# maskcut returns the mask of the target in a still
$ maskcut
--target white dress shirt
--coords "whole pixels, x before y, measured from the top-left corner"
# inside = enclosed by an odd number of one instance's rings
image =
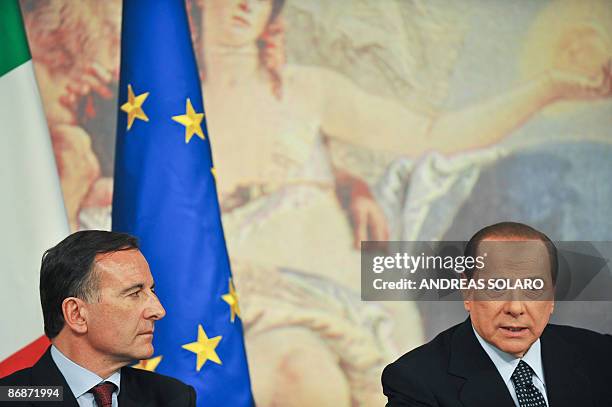
[[[517,358],[512,355],[502,351],[482,338],[472,326],[475,334],[480,344],[494,364],[508,389],[516,407],[520,407],[518,401],[514,384],[510,378],[521,360],[528,364],[534,372],[532,381],[534,386],[542,393],[547,405],[549,405],[545,386],[543,366],[541,356],[541,346],[540,339],[533,343],[529,349],[522,358]]]
[[[112,393],[112,407],[118,407],[118,396],[120,389],[120,370],[114,373],[105,380],[94,373],[75,363],[64,355],[55,346],[51,346],[51,357],[66,380],[67,383],[75,397],[80,407],[97,407],[93,394],[88,392],[93,387],[105,381],[111,382],[117,386],[117,390]]]

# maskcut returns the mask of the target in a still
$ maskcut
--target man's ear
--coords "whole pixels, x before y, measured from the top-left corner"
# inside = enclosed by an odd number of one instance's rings
[[[471,311],[472,301],[470,300],[465,300],[463,301],[465,310],[469,313]]]
[[[65,323],[71,330],[82,335],[87,332],[87,323],[86,319],[87,313],[86,303],[82,299],[74,297],[68,297],[63,300],[62,305],[62,311]]]
[[[551,305],[551,309],[550,314],[552,315],[554,313],[555,305],[555,301],[553,300]]]
[[[473,290],[468,288],[469,289],[461,290],[461,292],[462,296],[464,301],[463,300],[465,311],[470,312],[473,299]],[[466,275],[462,275],[461,279],[467,279]]]

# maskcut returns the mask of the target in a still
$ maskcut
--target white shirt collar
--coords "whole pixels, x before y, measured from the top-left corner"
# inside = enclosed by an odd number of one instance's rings
[[[541,353],[541,343],[539,338],[534,342],[522,358],[516,358],[515,356],[502,351],[482,338],[474,328],[472,324],[472,327],[477,339],[498,370],[504,381],[506,383],[510,382],[513,373],[521,359],[528,364],[534,372],[537,377],[544,383],[544,374]]]
[[[51,349],[51,357],[66,380],[67,383],[75,397],[78,398],[89,391],[93,387],[105,381],[111,382],[117,386],[117,396],[120,391],[120,379],[121,375],[120,370],[116,371],[112,375],[105,379],[100,377],[94,373],[77,364],[68,358],[52,344]]]

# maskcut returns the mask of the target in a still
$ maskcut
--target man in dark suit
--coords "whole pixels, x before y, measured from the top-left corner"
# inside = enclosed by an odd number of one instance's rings
[[[155,294],[153,279],[146,260],[140,252],[135,238],[125,234],[101,231],[82,231],[71,235],[44,254],[41,269],[40,290],[45,332],[53,344],[33,367],[19,371],[0,380],[0,386],[63,386],[63,402],[39,401],[29,405],[54,406],[126,407],[131,406],[195,406],[195,392],[193,388],[173,378],[126,366],[136,360],[151,358],[154,350],[152,344],[155,321],[165,317],[165,311]],[[23,402],[0,403],[0,405],[28,405]]]
[[[608,407],[612,406],[612,337],[582,329],[547,324],[554,309],[554,288],[557,272],[557,255],[555,247],[547,236],[524,224],[505,222],[484,228],[473,236],[466,248],[466,257],[487,254],[484,269],[466,271],[465,279],[474,281],[482,277],[514,280],[541,279],[545,288],[479,290],[469,289],[464,295],[464,305],[470,316],[466,321],[443,332],[430,342],[406,354],[385,368],[382,377],[383,390],[388,399],[388,407],[410,406],[429,407]]]

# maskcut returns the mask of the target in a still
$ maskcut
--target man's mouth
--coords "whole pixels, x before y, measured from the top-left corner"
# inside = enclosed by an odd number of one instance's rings
[[[500,326],[501,330],[503,331],[506,336],[513,337],[520,337],[524,335],[529,331],[526,327],[516,326]]]

